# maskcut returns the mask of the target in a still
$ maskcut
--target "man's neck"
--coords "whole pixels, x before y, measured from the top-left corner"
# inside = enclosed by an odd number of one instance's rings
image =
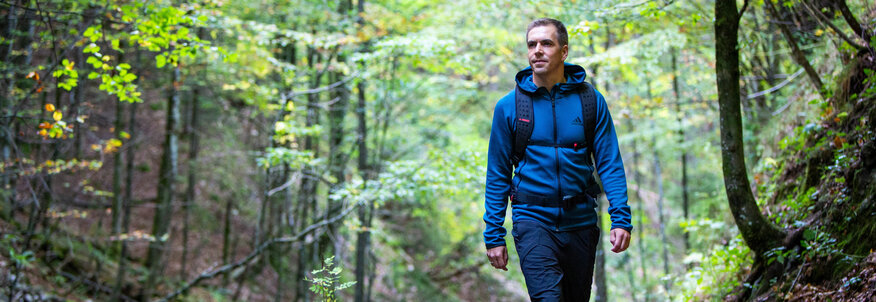
[[[565,78],[564,73],[562,70],[559,72],[553,73],[549,75],[543,77],[533,74],[533,83],[538,87],[544,87],[550,92],[555,84],[560,83],[565,83]]]

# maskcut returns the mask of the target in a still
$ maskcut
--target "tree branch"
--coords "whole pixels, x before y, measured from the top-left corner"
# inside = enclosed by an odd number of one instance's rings
[[[815,16],[819,23],[824,23],[840,36],[841,38],[852,46],[859,50],[866,50],[867,48],[853,40],[849,37],[840,29],[835,25],[823,14],[819,11],[813,8],[805,1],[801,1],[803,5],[811,14]]]
[[[749,2],[748,0],[744,0],[743,6],[742,7],[739,12],[737,20],[737,23],[739,23],[745,12],[749,4]],[[766,0],[768,1],[770,0]]]
[[[340,86],[345,84],[358,77],[360,74],[358,71],[353,74],[337,82],[330,84],[329,85],[302,91],[291,91],[286,94],[285,98],[293,98],[297,96],[309,94],[314,94],[332,90]]]
[[[791,82],[795,78],[800,75],[804,70],[801,68],[791,76],[787,78],[782,82],[768,89],[751,94],[749,94],[745,97],[748,99],[753,99],[773,92],[780,89]]]

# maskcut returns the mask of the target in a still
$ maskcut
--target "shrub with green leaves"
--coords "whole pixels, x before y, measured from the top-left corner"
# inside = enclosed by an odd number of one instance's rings
[[[323,268],[311,271],[312,278],[304,278],[313,285],[309,289],[320,297],[319,301],[330,302],[338,301],[336,297],[336,292],[353,286],[357,281],[353,281],[344,283],[340,283],[342,268],[334,265],[334,255],[325,259]]]

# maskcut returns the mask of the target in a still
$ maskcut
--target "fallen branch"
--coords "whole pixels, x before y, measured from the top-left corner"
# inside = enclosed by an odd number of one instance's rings
[[[220,275],[233,270],[246,264],[258,256],[271,246],[275,244],[286,243],[292,243],[300,241],[308,234],[326,225],[334,223],[343,218],[363,204],[357,203],[346,209],[336,216],[311,225],[306,228],[294,236],[275,238],[264,242],[260,245],[244,258],[236,262],[213,269],[209,269],[188,282],[178,289],[157,301],[169,301],[186,292],[193,287],[206,280],[214,278]]]

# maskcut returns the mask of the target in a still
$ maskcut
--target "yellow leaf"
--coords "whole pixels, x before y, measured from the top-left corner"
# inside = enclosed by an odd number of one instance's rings
[[[824,31],[821,29],[817,29],[815,32],[815,36],[820,37],[822,34],[823,36]]]
[[[92,144],[91,146],[92,150],[96,151],[100,150],[101,147],[100,146],[96,144]]]
[[[54,112],[55,110],[55,106],[52,104],[46,104],[45,106],[45,110],[50,112]]]
[[[63,116],[61,112],[57,111],[56,110],[53,114],[53,118],[55,121],[59,121],[61,120]]]
[[[47,130],[46,129],[42,129],[39,131],[39,135],[44,136],[48,135],[47,134]]]

